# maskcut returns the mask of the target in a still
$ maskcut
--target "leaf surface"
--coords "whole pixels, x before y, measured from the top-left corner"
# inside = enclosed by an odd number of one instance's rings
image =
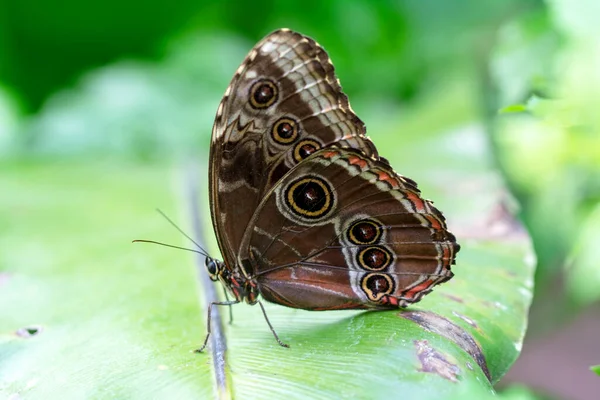
[[[182,172],[160,164],[149,166],[128,163],[76,162],[14,162],[2,164],[0,210],[0,304],[4,305],[0,321],[0,393],[31,398],[204,398],[208,397],[283,398],[379,397],[400,392],[406,398],[449,398],[494,392],[492,387],[518,357],[526,327],[535,259],[528,235],[511,214],[510,199],[498,174],[491,168],[482,129],[477,125],[457,124],[456,130],[399,135],[397,129],[410,130],[410,114],[401,125],[391,122],[374,141],[399,172],[418,181],[425,197],[435,199],[462,247],[453,270],[456,276],[410,309],[372,312],[343,311],[309,312],[266,303],[267,314],[279,335],[291,348],[282,348],[275,342],[258,307],[235,305],[233,325],[223,324],[224,335],[213,340],[204,355],[191,352],[204,340],[208,288],[202,264],[189,254],[155,246],[130,243],[132,239],[151,239],[184,246],[190,245],[152,209],[159,207],[191,233],[195,217],[202,219],[202,226],[209,226],[205,206],[190,196]],[[196,180],[204,196],[206,181],[203,177]],[[199,205],[201,218],[188,211]],[[227,310],[220,310],[221,319],[227,319]],[[225,350],[214,347],[220,338]]]

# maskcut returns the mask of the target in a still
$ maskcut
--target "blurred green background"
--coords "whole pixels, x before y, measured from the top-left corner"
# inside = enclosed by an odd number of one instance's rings
[[[140,165],[168,165],[175,160],[206,157],[215,110],[235,69],[253,44],[272,30],[285,26],[315,38],[331,55],[345,91],[373,137],[401,119],[410,129],[383,139],[391,143],[394,135],[418,135],[424,132],[449,130],[470,124],[484,124],[494,158],[489,160],[500,170],[516,201],[513,206],[531,233],[538,259],[535,298],[530,317],[530,327],[521,357],[498,388],[521,383],[550,398],[587,399],[600,391],[600,381],[588,368],[600,362],[600,346],[596,343],[600,330],[600,244],[600,49],[596,40],[600,35],[600,4],[593,0],[525,1],[521,0],[391,1],[268,1],[254,2],[142,1],[85,3],[73,1],[6,1],[0,3],[0,170],[22,171],[41,162],[56,165],[67,159],[96,165],[116,163],[126,166],[117,173],[139,173]],[[0,234],[7,235],[11,229],[0,220]]]

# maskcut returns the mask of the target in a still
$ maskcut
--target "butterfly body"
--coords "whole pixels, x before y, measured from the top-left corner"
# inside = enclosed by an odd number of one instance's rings
[[[212,280],[219,280],[238,302],[257,303],[259,297],[285,306],[310,310],[355,309],[380,309],[404,307],[418,301],[436,285],[452,278],[451,266],[460,247],[447,229],[444,217],[429,201],[422,198],[415,182],[395,172],[367,136],[364,124],[354,113],[336,77],[327,53],[314,40],[286,29],[272,32],[254,47],[236,72],[218,108],[212,135],[210,162],[210,200],[213,225],[224,261],[206,260]]]
[[[256,304],[259,293],[254,281],[248,279],[240,273],[240,268],[233,267],[229,266],[223,262],[209,257],[206,257],[206,268],[212,281],[219,281],[228,292],[228,293],[232,295],[236,302],[245,302],[251,305]]]

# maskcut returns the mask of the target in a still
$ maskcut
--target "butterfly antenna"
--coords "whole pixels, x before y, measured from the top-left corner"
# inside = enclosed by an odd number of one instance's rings
[[[150,243],[164,246],[193,252],[203,255],[206,257],[208,257],[205,252],[199,250],[186,248],[155,241],[149,240],[139,239],[137,239],[132,241],[132,243]]]
[[[167,221],[183,235],[189,240],[197,246],[199,250],[190,249],[182,247],[167,244],[150,240],[134,240],[131,242],[136,242],[151,243],[184,250],[195,252],[204,256],[210,258],[207,251],[198,243],[191,237],[187,234],[178,226],[163,212],[159,209],[155,210],[162,215]]]
[[[206,257],[209,257],[207,251],[198,243],[191,237],[187,234],[178,226],[163,212],[159,209],[155,210],[162,215],[167,221],[183,235],[198,247]]]

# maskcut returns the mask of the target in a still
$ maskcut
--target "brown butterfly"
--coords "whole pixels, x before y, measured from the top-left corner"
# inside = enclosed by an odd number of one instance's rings
[[[210,311],[213,305],[229,305],[243,301],[263,307],[258,297],[285,306],[309,310],[371,309],[388,309],[402,307],[417,302],[435,286],[453,277],[450,267],[460,247],[447,229],[443,215],[427,200],[421,198],[415,182],[396,173],[385,159],[381,158],[366,132],[364,124],[354,113],[334,73],[334,68],[325,50],[312,39],[287,29],[282,29],[269,34],[253,48],[236,72],[218,108],[212,134],[209,177],[212,221],[224,262],[207,257],[206,266],[212,280],[220,281],[235,300],[210,304],[208,335],[200,351],[205,348],[210,332]],[[267,320],[278,342],[287,347],[277,336]]]

